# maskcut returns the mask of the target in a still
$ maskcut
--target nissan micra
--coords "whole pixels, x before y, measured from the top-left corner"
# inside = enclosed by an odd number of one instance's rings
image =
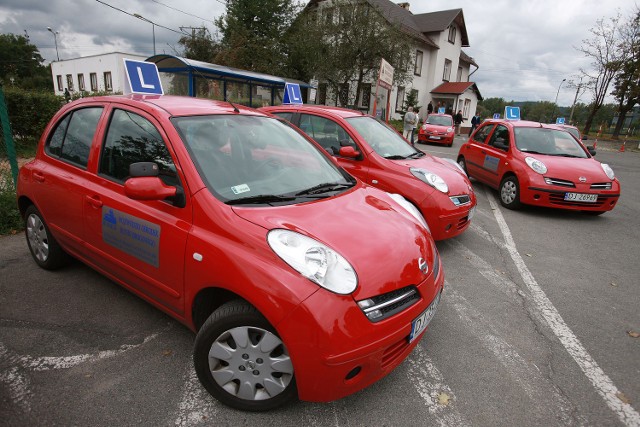
[[[196,331],[193,359],[196,373],[205,388],[222,403],[242,410],[268,410],[296,398],[311,401],[331,401],[356,392],[385,376],[404,360],[420,340],[437,307],[445,280],[437,250],[420,213],[402,197],[369,187],[347,174],[317,144],[273,116],[225,102],[180,97],[127,95],[80,99],[63,107],[48,124],[39,143],[35,159],[20,169],[17,200],[25,222],[27,243],[36,264],[45,269],[61,268],[68,256],[75,257]]]

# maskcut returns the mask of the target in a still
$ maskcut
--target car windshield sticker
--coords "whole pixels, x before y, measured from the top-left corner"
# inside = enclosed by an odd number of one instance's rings
[[[488,156],[485,156],[484,164],[484,168],[490,170],[494,172],[497,172],[499,163],[499,158],[486,155]]]
[[[236,195],[251,191],[248,185],[246,184],[242,184],[237,186],[231,187],[231,189],[235,195]]]
[[[131,255],[136,258],[157,268],[159,265],[159,246],[161,226],[106,206],[102,206],[102,236],[104,242]]]

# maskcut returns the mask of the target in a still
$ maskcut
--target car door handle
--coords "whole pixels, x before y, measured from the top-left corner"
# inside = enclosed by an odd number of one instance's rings
[[[42,174],[38,172],[34,172],[33,175],[34,180],[40,182],[44,182],[45,180],[45,176]]]
[[[483,154],[487,154],[488,153],[484,150],[481,150],[482,155]]]
[[[102,207],[103,206],[103,202],[99,199],[99,196],[86,196],[86,199],[93,207],[98,208]]]

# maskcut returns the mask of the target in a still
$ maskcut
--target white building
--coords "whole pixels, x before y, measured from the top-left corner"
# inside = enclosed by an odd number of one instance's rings
[[[52,62],[51,66],[54,89],[56,95],[63,95],[67,88],[71,93],[78,92],[124,92],[126,78],[123,59],[129,59],[143,61],[148,57],[132,54],[115,52],[105,54],[89,56],[73,59]]]
[[[427,112],[427,106],[431,101],[435,113],[440,105],[445,111],[455,113],[461,109],[465,121],[462,126],[469,126],[471,118],[476,111],[477,104],[482,98],[477,85],[469,79],[478,68],[474,60],[461,49],[470,46],[462,8],[414,15],[410,10],[409,3],[394,3],[388,0],[352,0],[365,2],[378,11],[389,24],[398,26],[414,39],[415,47],[413,54],[413,74],[411,82],[402,87],[394,86],[391,95],[389,117],[396,119],[401,118],[404,113],[404,104],[409,91],[417,91],[418,104],[422,107],[420,115],[423,120]],[[368,98],[356,107],[373,114],[372,108],[375,95],[375,80],[367,89]],[[319,103],[340,103],[339,98],[327,93],[327,87],[319,86]],[[321,12],[323,7],[332,7],[332,0],[311,0],[306,7],[318,7]],[[386,105],[386,99],[378,99],[377,106]],[[347,89],[353,93],[356,89],[356,81]]]

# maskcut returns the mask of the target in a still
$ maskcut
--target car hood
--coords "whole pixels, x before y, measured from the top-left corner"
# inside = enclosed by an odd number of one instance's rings
[[[423,129],[427,131],[444,132],[446,133],[449,129],[453,130],[453,125],[449,126],[445,126],[430,124],[424,124]]]
[[[429,155],[425,153],[425,156],[415,159],[391,160],[395,165],[406,169],[406,174],[413,179],[417,179],[410,172],[409,168],[420,168],[436,174],[445,180],[449,188],[449,194],[454,195],[458,195],[469,194],[473,192],[471,184],[467,176],[455,165],[441,158]]]
[[[340,253],[354,268],[358,278],[358,287],[352,295],[357,301],[411,285],[419,284],[428,277],[419,270],[419,258],[426,259],[431,273],[433,267],[435,245],[428,231],[386,193],[371,187],[358,187],[353,190],[335,197],[295,205],[272,207],[232,207],[236,214],[244,219],[269,230],[278,228],[292,230],[316,239]]]
[[[543,162],[547,168],[547,173],[543,174],[548,177],[567,180],[578,183],[580,177],[586,178],[586,183],[599,183],[612,181],[606,174],[603,169],[600,162],[592,158],[587,158],[583,159],[553,156],[537,155],[531,155],[535,158]]]

